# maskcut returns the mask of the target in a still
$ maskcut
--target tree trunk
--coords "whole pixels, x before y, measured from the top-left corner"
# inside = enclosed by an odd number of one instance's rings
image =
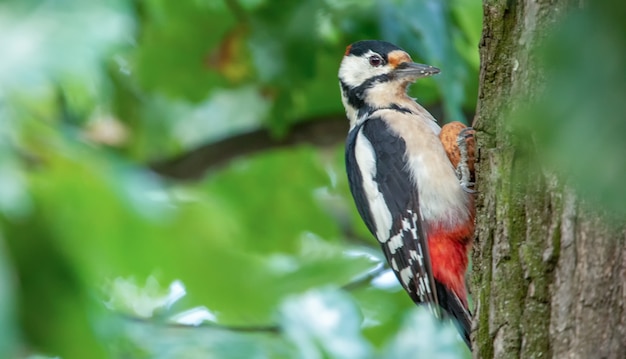
[[[516,108],[515,97],[532,97],[532,90],[541,87],[541,74],[530,50],[538,35],[542,35],[553,22],[566,13],[567,8],[579,3],[565,0],[505,1],[485,0],[483,36],[480,46],[481,66],[479,98],[475,124],[479,150],[477,169],[477,237],[473,257],[472,288],[476,304],[473,335],[474,358],[626,358],[626,231],[610,226],[601,214],[588,210],[582,201],[555,176],[534,166],[537,154],[530,141],[520,141],[510,132],[510,111]]]

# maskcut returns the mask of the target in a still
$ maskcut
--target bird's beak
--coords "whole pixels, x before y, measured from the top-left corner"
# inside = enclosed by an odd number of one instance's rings
[[[396,66],[394,72],[399,75],[403,77],[411,77],[417,79],[422,77],[426,77],[437,74],[441,71],[438,68],[428,65],[411,62],[402,62]]]

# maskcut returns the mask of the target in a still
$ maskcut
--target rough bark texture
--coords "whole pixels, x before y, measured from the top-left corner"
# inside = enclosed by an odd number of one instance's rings
[[[541,74],[534,64],[531,47],[553,22],[563,15],[570,6],[578,6],[578,2],[563,0],[491,1],[484,2],[484,19],[483,38],[480,46],[481,72],[478,109],[475,124],[479,149],[477,186],[478,192],[477,238],[473,258],[472,289],[476,304],[473,334],[474,358],[626,358],[626,232],[608,225],[601,215],[585,209],[584,204],[554,176],[533,166],[535,154],[531,141],[520,140],[510,132],[508,113],[516,107],[515,97],[531,96],[533,90],[541,86]]]

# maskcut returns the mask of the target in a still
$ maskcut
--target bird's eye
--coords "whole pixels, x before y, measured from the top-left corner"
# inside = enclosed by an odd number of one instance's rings
[[[383,64],[383,60],[380,56],[376,55],[372,55],[374,56],[369,57],[369,61],[370,65],[374,67],[378,67],[382,65]]]

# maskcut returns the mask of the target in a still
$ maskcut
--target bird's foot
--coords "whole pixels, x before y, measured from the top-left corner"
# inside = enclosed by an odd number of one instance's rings
[[[468,143],[470,139],[473,141],[475,130],[471,127],[464,127],[459,133],[457,137],[457,143],[460,154],[460,160],[456,169],[457,177],[458,177],[462,188],[469,193],[475,193],[474,186],[474,182],[471,181],[472,175],[470,168],[470,149]],[[472,162],[473,158],[471,158]]]

